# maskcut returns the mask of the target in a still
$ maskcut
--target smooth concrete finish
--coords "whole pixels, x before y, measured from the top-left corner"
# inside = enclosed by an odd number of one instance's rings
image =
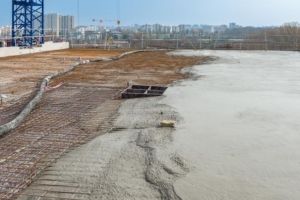
[[[186,177],[178,180],[175,184],[175,190],[182,199],[197,200],[201,199],[210,200],[243,200],[247,199],[260,200],[267,200],[282,199],[296,200],[300,199],[300,76],[300,52],[234,51],[179,51],[171,54],[180,55],[212,56],[220,59],[211,63],[193,67],[191,71],[202,76],[196,81],[191,80],[180,82],[177,86],[169,88],[165,94],[167,98],[161,101],[175,108],[184,118],[185,122],[178,126],[174,134],[174,148],[184,159],[191,170]]]
[[[41,46],[43,47],[34,47],[30,49],[28,48],[25,49],[20,47],[4,47],[0,48],[0,57],[14,56],[21,55],[37,53],[43,52],[56,50],[67,49],[69,48],[69,42],[54,43],[52,42],[46,42],[46,43]]]

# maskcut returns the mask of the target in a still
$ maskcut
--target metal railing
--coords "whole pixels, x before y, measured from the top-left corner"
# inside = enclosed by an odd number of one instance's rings
[[[54,29],[45,29],[45,35],[35,35],[36,45],[41,40],[42,36],[46,41],[59,42],[69,42],[71,48],[89,48],[110,49],[114,48],[121,49],[144,49],[148,48],[181,49],[191,49],[236,50],[294,50],[299,50],[300,46],[299,39],[300,35],[273,35],[265,33],[246,35],[229,35],[217,34],[195,35],[178,33],[174,34],[157,34],[141,33],[135,34],[126,32],[118,34],[114,34],[107,32],[100,33],[92,30],[89,34],[86,34],[82,31],[78,31],[62,30],[58,31]],[[8,41],[13,39],[10,37],[0,37],[0,41]],[[13,40],[17,41],[21,41],[24,36],[20,35]]]

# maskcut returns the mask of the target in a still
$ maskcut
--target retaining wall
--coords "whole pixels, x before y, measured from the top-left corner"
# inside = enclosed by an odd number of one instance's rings
[[[25,48],[21,47],[1,47],[0,50],[0,57],[14,56],[21,55],[37,53],[41,52],[57,50],[64,49],[68,49],[69,47],[69,43],[67,42],[55,43],[51,42],[47,42],[40,47]]]

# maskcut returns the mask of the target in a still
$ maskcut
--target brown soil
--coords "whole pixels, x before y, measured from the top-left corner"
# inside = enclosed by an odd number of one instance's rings
[[[127,56],[119,60],[96,63],[92,63],[87,65],[83,65],[77,68],[73,71],[65,75],[59,77],[53,80],[52,85],[62,80],[68,85],[78,84],[82,85],[93,84],[93,86],[110,87],[125,87],[129,81],[130,84],[159,85],[166,85],[178,80],[185,78],[184,74],[180,73],[181,69],[185,67],[194,65],[207,60],[209,58],[189,57],[189,58],[178,56],[167,55],[166,52],[141,52]]]
[[[64,50],[29,55],[0,58],[0,72],[1,76],[0,85],[0,94],[9,94],[10,96],[17,97],[16,95],[20,95],[33,90],[41,81],[44,77],[56,71],[64,69],[70,66],[76,62],[75,58],[80,57],[84,60],[96,59],[97,58],[105,58],[118,55],[124,52],[123,50],[106,51],[96,50],[85,50],[70,49]]]

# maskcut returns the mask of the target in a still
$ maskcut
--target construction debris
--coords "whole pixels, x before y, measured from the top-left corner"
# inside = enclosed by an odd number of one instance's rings
[[[169,120],[165,120],[161,121],[161,127],[175,127],[175,121]]]
[[[61,82],[57,85],[53,87],[48,86],[44,86],[40,88],[43,89],[47,91],[53,90],[58,88],[64,84],[63,80],[62,82]]]
[[[160,96],[165,92],[168,87],[156,86],[137,85],[136,85],[132,85],[129,87],[121,93],[122,99],[137,98],[147,97]]]

